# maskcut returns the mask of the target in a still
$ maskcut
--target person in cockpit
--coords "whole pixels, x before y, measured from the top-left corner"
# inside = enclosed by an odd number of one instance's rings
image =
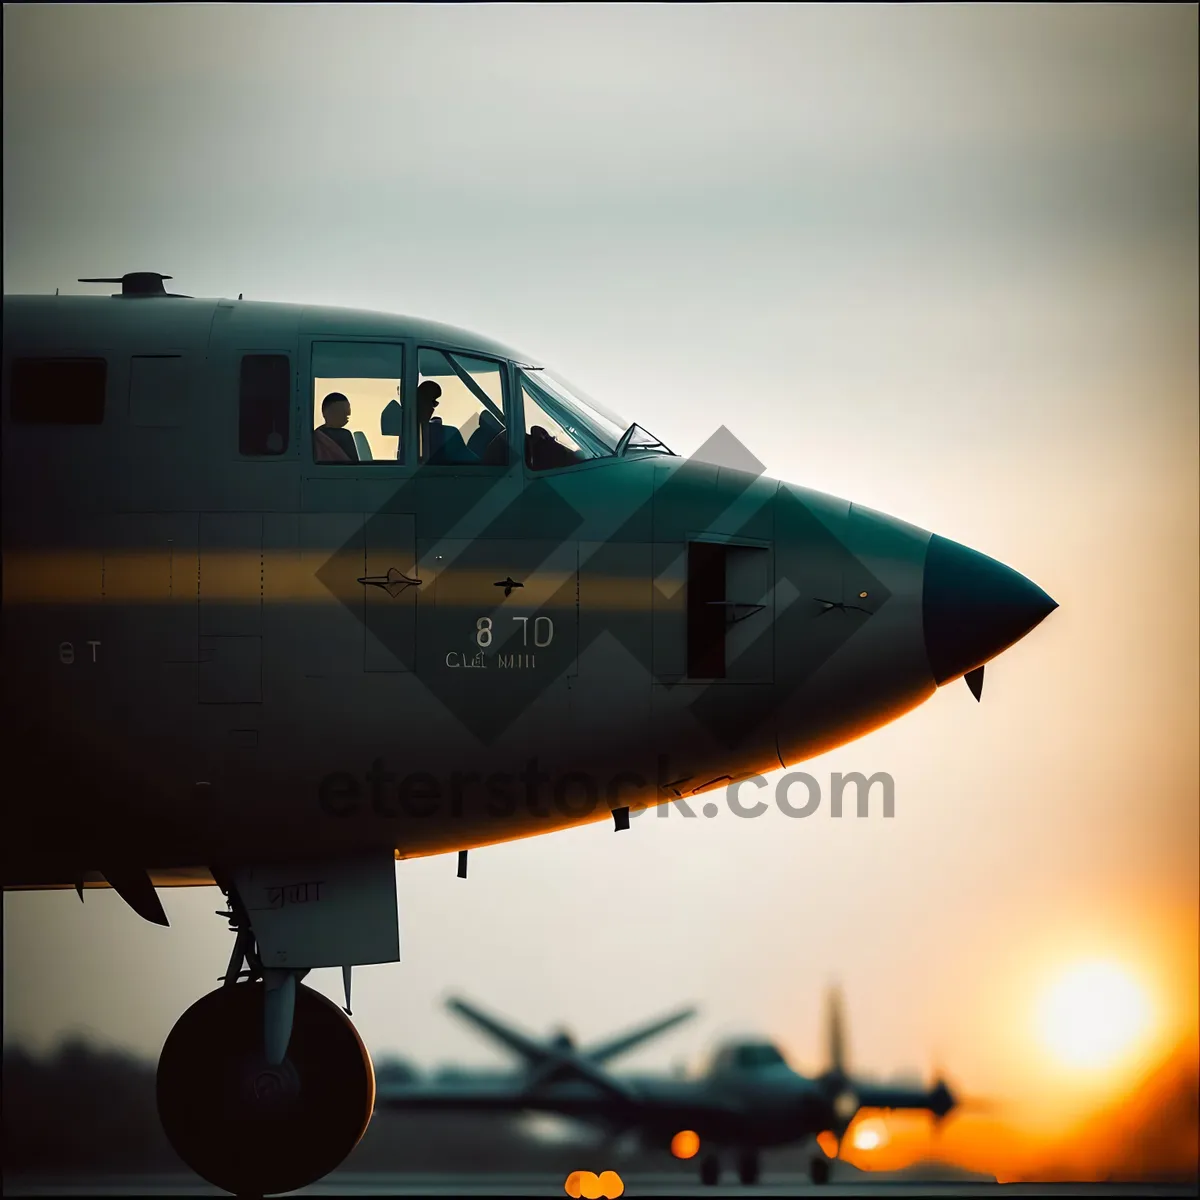
[[[322,436],[335,444],[346,456],[346,460],[352,462],[360,461],[353,434],[346,428],[351,414],[350,400],[341,392],[331,392],[322,401],[323,424],[316,429],[315,433]],[[322,447],[321,438],[314,438],[319,454]]]
[[[501,421],[491,412],[485,409],[480,412],[477,427],[467,440],[466,444],[469,451],[477,456],[482,463],[490,465],[504,465],[507,460],[507,441],[505,428]]]
[[[422,462],[435,465],[470,464],[480,462],[479,458],[467,448],[457,427],[443,424],[441,420],[433,415],[442,393],[440,385],[433,380],[427,379],[417,387],[417,408],[420,454]]]

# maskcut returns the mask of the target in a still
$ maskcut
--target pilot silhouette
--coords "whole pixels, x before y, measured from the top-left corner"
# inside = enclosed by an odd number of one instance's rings
[[[331,392],[322,401],[323,424],[314,431],[331,440],[344,452],[348,461],[356,462],[360,459],[352,433],[346,428],[351,414],[350,400],[341,392]],[[316,445],[320,447],[319,439],[315,439]]]
[[[319,462],[334,462],[343,463],[351,461],[342,448],[320,429],[315,429],[313,438],[314,448],[314,461]]]
[[[433,414],[443,390],[435,380],[426,379],[417,388],[417,411],[421,458],[426,464],[442,465],[478,463],[480,459],[467,448],[457,427],[444,424]]]

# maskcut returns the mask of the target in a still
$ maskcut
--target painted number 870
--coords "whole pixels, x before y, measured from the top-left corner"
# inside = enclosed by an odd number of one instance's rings
[[[539,616],[533,619],[533,645],[538,648],[543,648],[552,644],[554,633],[553,619],[545,616]],[[485,649],[491,646],[493,638],[493,622],[491,617],[481,617],[477,619],[475,640],[478,646]],[[510,619],[522,623],[522,645],[529,645],[529,617],[514,616]]]

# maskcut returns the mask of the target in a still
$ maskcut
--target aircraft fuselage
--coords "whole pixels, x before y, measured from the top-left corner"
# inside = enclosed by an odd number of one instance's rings
[[[488,339],[429,322],[353,310],[181,298],[6,297],[4,303],[4,727],[13,782],[4,805],[5,886],[70,886],[116,855],[149,868],[156,883],[209,882],[208,864],[344,856],[387,848],[401,858],[463,849],[559,829],[699,794],[809,758],[892,720],[1026,631],[984,636],[948,665],[931,665],[926,567],[931,534],[875,512],[749,471],[637,448],[558,466],[530,460],[534,362]],[[494,393],[504,426],[487,462],[424,461],[415,394],[433,359],[473,367]],[[314,452],[322,392],[335,371],[360,372],[359,384],[394,383],[403,403],[393,460],[327,461]],[[257,437],[274,377],[285,427]]]

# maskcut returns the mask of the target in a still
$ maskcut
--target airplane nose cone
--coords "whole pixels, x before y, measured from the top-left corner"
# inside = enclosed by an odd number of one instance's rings
[[[928,548],[924,573],[923,622],[927,656],[937,685],[942,685],[978,667],[1019,640],[1059,605],[1030,580],[999,562],[951,540],[933,534]]]
[[[939,1079],[931,1091],[928,1104],[930,1111],[939,1119],[948,1115],[957,1105],[957,1100],[944,1080]]]

